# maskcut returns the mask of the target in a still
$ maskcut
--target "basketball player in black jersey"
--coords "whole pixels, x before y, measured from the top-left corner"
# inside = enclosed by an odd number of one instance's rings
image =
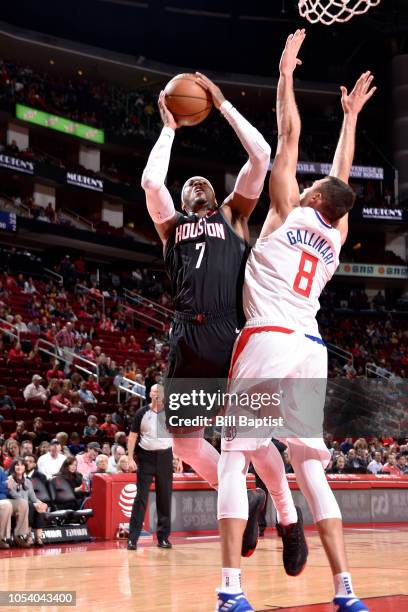
[[[178,126],[165,103],[164,92],[159,95],[159,108],[164,127],[150,155],[142,179],[142,186],[145,191],[148,210],[163,243],[165,264],[171,280],[175,312],[170,338],[170,350],[166,385],[168,398],[174,382],[183,379],[199,379],[205,385],[204,379],[227,379],[231,355],[236,336],[243,324],[241,301],[244,271],[249,247],[248,220],[262,191],[270,159],[270,148],[262,136],[224,97],[220,89],[202,74],[196,73],[197,82],[210,92],[215,106],[230,124],[248,154],[248,159],[238,175],[233,192],[218,206],[212,184],[205,178],[198,175],[187,180],[182,191],[181,212],[176,211],[170,194],[165,185],[173,140]],[[198,434],[179,434],[174,432],[174,453],[189,465],[216,489],[218,483],[217,466],[220,454],[203,437],[203,428]],[[265,501],[265,493],[259,489],[249,494],[249,518],[243,541],[242,554],[248,557],[255,548],[258,534],[257,517]],[[289,505],[293,503],[286,480],[278,493],[281,499],[286,497]],[[167,423],[172,425],[172,414],[167,401]],[[197,412],[191,409],[192,418]],[[215,406],[214,415],[219,407]]]

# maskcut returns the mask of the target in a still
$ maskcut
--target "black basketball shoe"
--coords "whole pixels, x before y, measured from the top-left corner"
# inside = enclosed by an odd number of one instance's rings
[[[241,554],[244,557],[249,557],[252,555],[256,548],[258,540],[259,529],[258,524],[259,515],[265,506],[266,500],[266,494],[262,489],[257,488],[248,491],[249,512],[247,524],[243,536]]]
[[[296,576],[300,574],[304,568],[306,564],[308,553],[308,549],[303,528],[303,516],[300,508],[296,506],[298,521],[287,526],[283,526],[278,523],[276,524],[278,535],[282,538],[283,548],[283,563],[286,573],[290,576]]]

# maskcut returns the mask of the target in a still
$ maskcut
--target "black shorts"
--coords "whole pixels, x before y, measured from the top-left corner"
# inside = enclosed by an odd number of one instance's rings
[[[215,394],[225,392],[228,376],[232,352],[234,344],[239,332],[239,321],[236,313],[229,313],[224,316],[219,316],[205,320],[196,320],[186,321],[184,317],[176,318],[172,326],[170,334],[170,348],[167,373],[165,381],[165,395],[166,421],[168,428],[175,431],[177,427],[169,422],[170,416],[176,416],[181,419],[200,416],[210,418],[219,413],[221,407],[219,401],[201,402],[202,398],[209,396],[198,395],[200,391],[205,394]],[[196,391],[195,397],[198,403],[194,403],[194,396],[191,403],[177,407],[177,398],[184,394],[191,394],[192,391]],[[203,428],[194,426],[194,429]]]

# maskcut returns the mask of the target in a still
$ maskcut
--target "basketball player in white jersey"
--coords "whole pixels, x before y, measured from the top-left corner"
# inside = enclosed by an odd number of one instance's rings
[[[371,87],[373,77],[368,72],[362,75],[350,94],[342,87],[343,125],[330,176],[317,181],[300,195],[296,175],[301,124],[293,89],[293,73],[299,63],[298,54],[305,37],[305,30],[299,30],[288,38],[281,60],[277,99],[278,145],[269,183],[271,205],[259,238],[247,261],[243,294],[247,322],[235,344],[230,373],[230,393],[252,392],[262,383],[262,391],[280,392],[279,412],[284,426],[259,432],[252,428],[223,437],[219,474],[218,515],[222,546],[222,585],[218,592],[217,611],[222,612],[249,612],[253,609],[242,592],[240,580],[240,541],[247,517],[245,479],[250,461],[266,484],[278,469],[272,461],[265,472],[265,461],[258,466],[258,455],[262,459],[272,435],[281,439],[287,444],[298,484],[309,505],[333,573],[335,593],[334,603],[339,612],[362,612],[368,609],[354,594],[345,552],[341,515],[337,502],[327,482],[324,470],[331,458],[322,438],[322,429],[327,371],[327,351],[319,333],[315,316],[319,308],[319,296],[338,266],[340,249],[347,236],[349,211],[353,206],[355,195],[347,183],[354,155],[356,126],[358,114],[376,89]],[[233,415],[236,407],[230,406],[227,414]],[[278,525],[278,533],[282,536],[285,529]],[[278,518],[280,512],[279,503],[275,501]]]

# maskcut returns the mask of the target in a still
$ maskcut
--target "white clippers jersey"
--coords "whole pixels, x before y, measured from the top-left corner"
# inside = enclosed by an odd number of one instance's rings
[[[257,320],[263,320],[258,324],[283,326],[295,330],[301,330],[312,335],[318,335],[318,327],[315,317],[320,307],[319,300],[320,294],[338,267],[341,244],[340,232],[326,223],[319,213],[311,207],[296,207],[288,216],[282,226],[266,237],[258,239],[252,250],[247,262],[243,294],[244,309],[249,325],[257,324]]]

